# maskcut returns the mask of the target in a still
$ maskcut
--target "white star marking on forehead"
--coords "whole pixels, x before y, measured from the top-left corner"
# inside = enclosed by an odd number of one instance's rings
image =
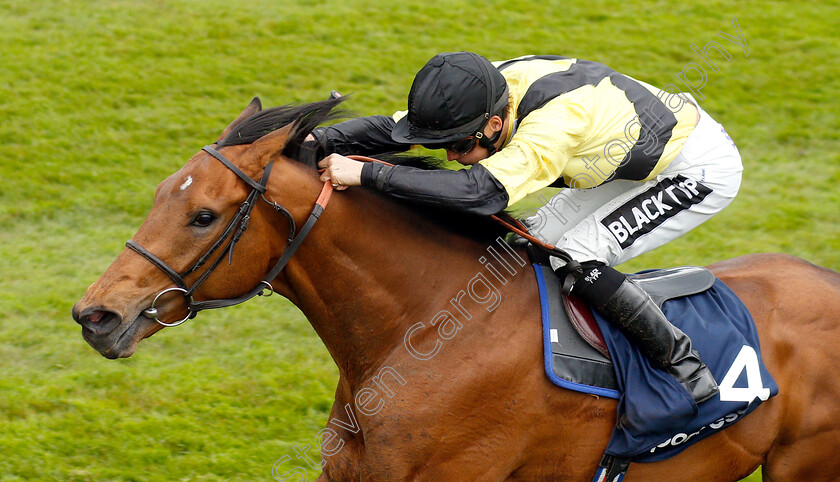
[[[188,176],[184,183],[180,186],[180,190],[183,191],[193,183],[193,178],[190,176]]]

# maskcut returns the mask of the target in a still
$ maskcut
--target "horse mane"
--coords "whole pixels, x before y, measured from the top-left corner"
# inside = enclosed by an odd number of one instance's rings
[[[346,115],[345,111],[334,109],[345,97],[317,102],[297,105],[287,105],[270,108],[252,115],[236,126],[218,144],[219,148],[232,145],[250,144],[267,134],[290,124],[294,125],[287,140],[283,155],[312,169],[317,171],[317,163],[327,154],[322,146],[315,142],[304,140],[319,125]],[[480,242],[492,242],[496,237],[508,234],[507,230],[489,217],[412,203],[383,195],[392,201],[404,206],[446,230]],[[442,168],[442,161],[429,156],[416,156],[392,153],[376,155],[376,158],[393,164],[429,170]],[[503,212],[498,215],[504,218],[512,219],[509,213]]]

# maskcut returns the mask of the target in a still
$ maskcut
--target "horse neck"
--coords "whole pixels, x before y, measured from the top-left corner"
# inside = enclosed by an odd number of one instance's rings
[[[428,320],[437,312],[450,306],[448,301],[461,290],[468,279],[463,273],[474,273],[482,267],[478,260],[486,246],[447,232],[408,209],[358,188],[336,194],[318,223],[286,268],[284,279],[290,291],[287,296],[301,309],[325,344],[342,373],[351,385],[359,386],[373,374],[394,350],[404,350],[403,339],[407,330],[419,320]]]

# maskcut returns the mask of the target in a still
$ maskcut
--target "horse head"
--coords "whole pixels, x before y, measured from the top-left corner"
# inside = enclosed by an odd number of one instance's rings
[[[315,170],[291,159],[304,153],[303,138],[318,124],[331,117],[331,110],[340,100],[262,110],[256,97],[222,133],[214,144],[199,151],[180,169],[158,185],[150,213],[127,246],[73,308],[73,317],[81,325],[84,339],[106,358],[130,357],[141,340],[152,335],[164,327],[179,323],[220,301],[235,302],[250,290],[256,295],[264,289],[283,290],[282,286],[273,286],[263,279],[288,245],[283,243],[306,214],[302,198],[313,189],[320,188]],[[316,192],[305,201],[312,208]]]

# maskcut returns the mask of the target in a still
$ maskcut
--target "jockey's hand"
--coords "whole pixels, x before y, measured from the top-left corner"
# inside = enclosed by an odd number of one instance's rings
[[[343,190],[350,186],[354,186],[361,185],[361,174],[364,163],[350,159],[344,156],[333,153],[319,162],[318,167],[323,170],[319,180],[324,181],[331,181],[335,190]]]

